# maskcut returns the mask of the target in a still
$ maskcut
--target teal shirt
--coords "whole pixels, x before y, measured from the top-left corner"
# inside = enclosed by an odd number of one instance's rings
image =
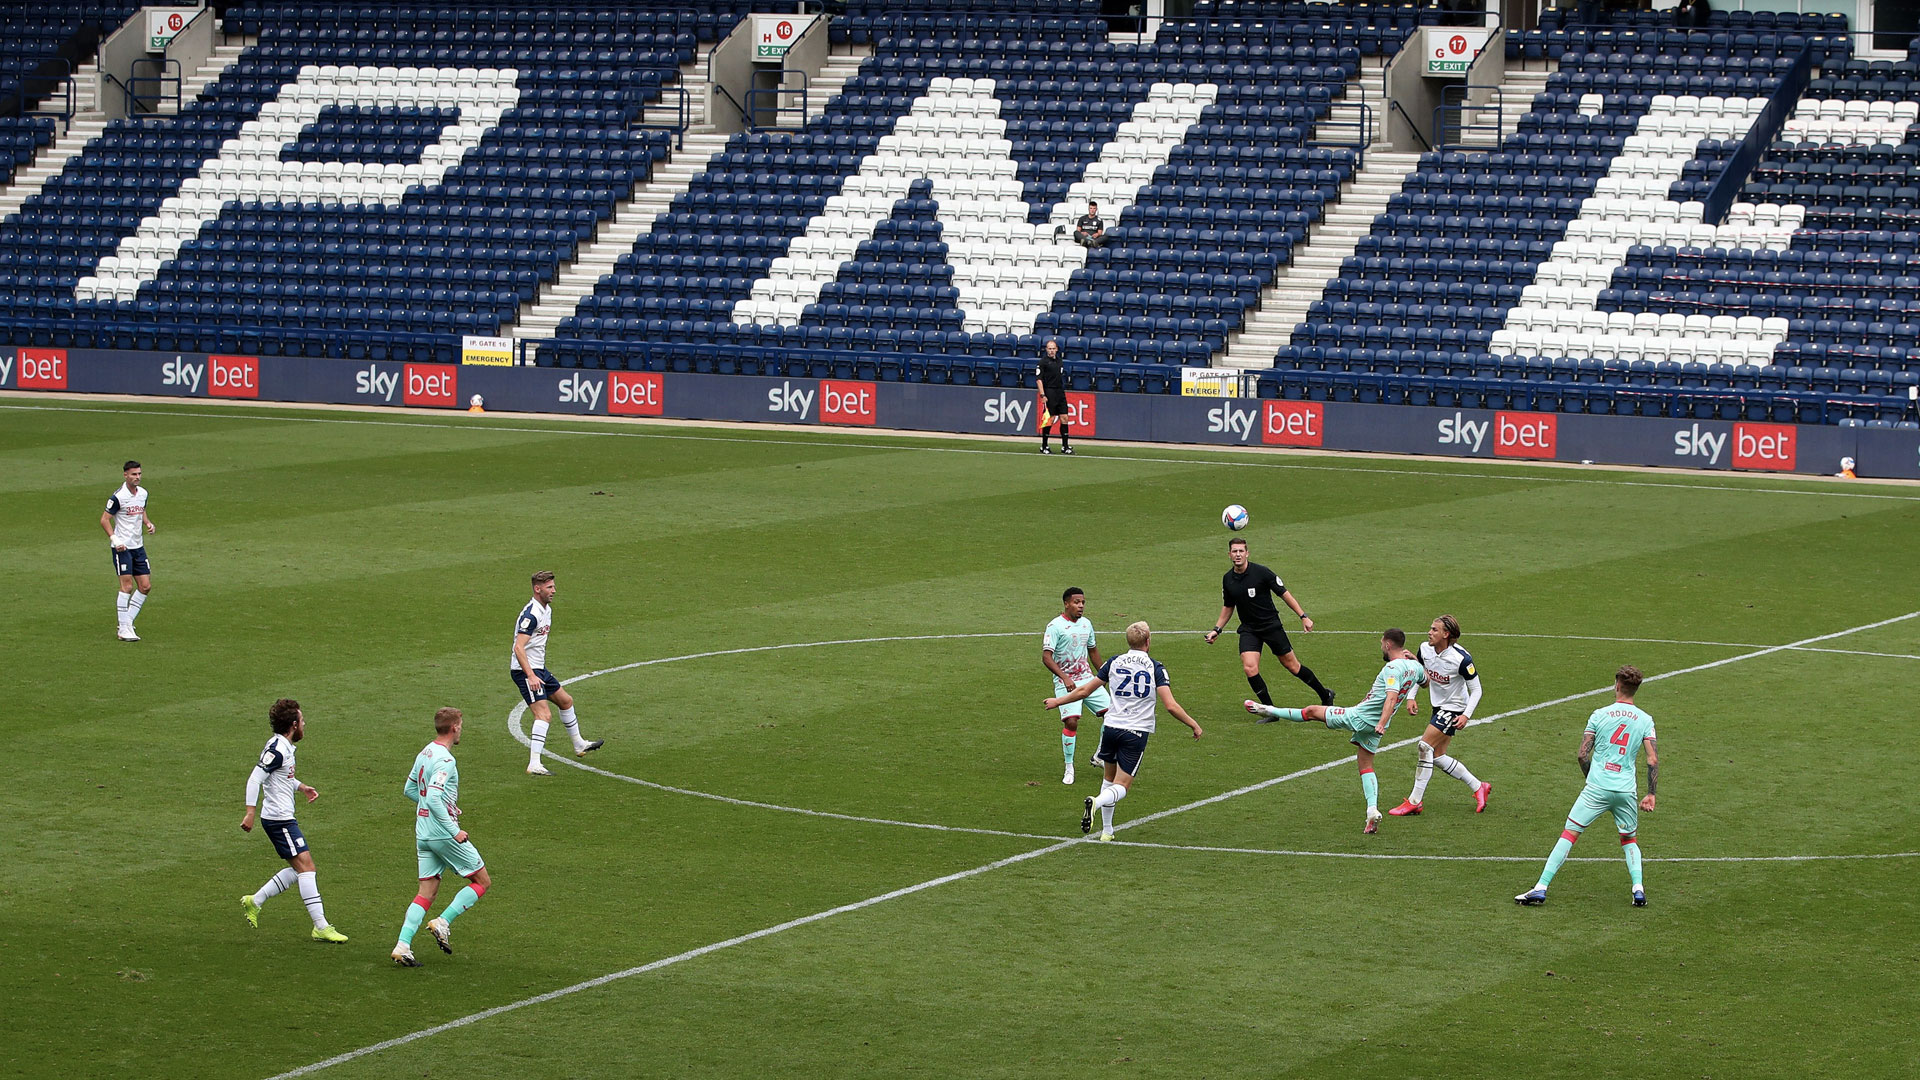
[[[1650,715],[1632,704],[1615,703],[1593,711],[1584,730],[1594,735],[1594,750],[1587,777],[1588,786],[1609,791],[1637,793],[1636,756],[1642,742],[1656,738],[1654,723]]]
[[[1386,663],[1376,677],[1367,697],[1354,708],[1379,712],[1383,707],[1389,693],[1398,692],[1404,701],[1414,687],[1427,685],[1427,675],[1419,661],[1411,658],[1401,658]]]
[[[1043,638],[1043,649],[1052,651],[1055,665],[1068,677],[1065,687],[1069,689],[1084,681],[1093,674],[1088,652],[1097,647],[1096,637],[1090,621],[1084,617],[1075,622],[1068,622],[1063,615],[1055,617],[1047,626]]]
[[[416,757],[404,788],[404,795],[416,805],[416,840],[449,840],[460,830],[453,815],[457,806],[459,782],[457,762],[447,748],[436,742],[427,745]]]

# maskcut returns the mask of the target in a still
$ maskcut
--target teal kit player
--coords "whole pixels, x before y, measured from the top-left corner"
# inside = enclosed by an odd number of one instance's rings
[[[1630,665],[1619,668],[1615,678],[1615,702],[1591,714],[1584,731],[1577,761],[1587,781],[1567,819],[1567,824],[1548,859],[1534,888],[1514,898],[1519,905],[1536,906],[1545,902],[1549,885],[1582,832],[1604,812],[1611,813],[1620,835],[1623,854],[1630,873],[1632,906],[1646,907],[1642,859],[1637,840],[1637,812],[1655,810],[1658,763],[1653,718],[1634,704],[1634,697],[1644,678],[1638,669]],[[1636,756],[1645,745],[1648,795],[1637,799]]]
[[[411,949],[411,941],[424,921],[442,950],[450,955],[450,924],[482,897],[491,885],[483,860],[460,824],[458,765],[450,749],[460,741],[463,717],[459,709],[443,708],[435,713],[436,737],[416,757],[404,787],[404,795],[415,804],[416,841],[419,869],[419,890],[409,906],[391,959],[402,967],[420,966]],[[469,881],[437,918],[427,921],[425,917],[438,891],[442,872],[448,869]]]
[[[1101,662],[1092,624],[1084,615],[1086,600],[1082,589],[1070,587],[1062,594],[1063,612],[1048,624],[1043,634],[1042,663],[1054,676],[1054,697],[1063,697],[1089,677]],[[1065,764],[1062,784],[1071,785],[1075,782],[1074,761],[1078,725],[1083,709],[1082,700],[1075,700],[1060,706],[1058,711],[1062,719],[1062,746]],[[1103,686],[1084,699],[1097,717],[1104,717],[1111,705],[1110,693]]]
[[[1384,664],[1365,699],[1350,707],[1315,705],[1300,709],[1281,709],[1248,699],[1243,705],[1261,724],[1278,720],[1324,722],[1327,727],[1350,733],[1350,740],[1357,748],[1357,762],[1367,807],[1364,833],[1376,833],[1383,815],[1378,808],[1378,787],[1373,764],[1380,742],[1396,710],[1404,702],[1410,715],[1417,713],[1413,692],[1428,681],[1424,667],[1406,648],[1404,631],[1392,627],[1382,633],[1380,642]]]

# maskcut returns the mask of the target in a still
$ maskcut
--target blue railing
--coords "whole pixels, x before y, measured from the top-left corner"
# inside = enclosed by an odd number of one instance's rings
[[[1810,80],[1814,62],[1814,50],[1810,47],[1803,50],[1786,72],[1733,155],[1727,160],[1705,195],[1703,221],[1717,226],[1724,222],[1751,172],[1771,145],[1793,111]]]
[[[800,126],[805,124],[810,111],[810,76],[803,70],[782,70],[781,75],[796,74],[802,75],[802,86],[795,88],[775,87],[751,89],[747,93],[743,111],[748,131],[752,132],[781,127],[780,118],[784,115],[797,113],[800,118]],[[783,104],[783,98],[790,100],[793,95],[798,95],[799,104]],[[763,123],[760,118],[763,113],[772,115],[772,120]],[[759,103],[771,100],[769,105]]]
[[[659,87],[663,102],[670,99],[675,109],[676,119],[674,123],[653,123],[637,120],[628,124],[628,130],[663,130],[673,135],[675,150],[683,148],[685,134],[691,123],[691,110],[690,95],[684,86],[675,85]],[[638,102],[642,117],[648,103],[637,93],[630,90],[631,100]]]
[[[129,67],[129,77],[123,85],[127,98],[126,114],[132,118],[144,112],[158,112],[159,108],[170,96],[177,114],[181,106],[183,84],[180,61],[163,58],[141,58],[133,61]],[[147,76],[137,74],[145,65],[158,73]],[[151,95],[143,94],[141,88],[150,85],[154,88]]]

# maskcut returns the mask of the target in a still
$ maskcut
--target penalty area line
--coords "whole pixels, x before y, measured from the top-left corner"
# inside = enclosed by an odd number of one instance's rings
[[[1041,847],[716,942],[670,956],[495,1007],[354,1050],[272,1076],[268,1080],[289,1080],[516,1011],[666,968],[713,953],[874,906],[1093,842],[1092,836],[1050,842]],[[1648,682],[1719,667],[1910,620],[1920,616],[1920,610],[1903,615],[1699,665],[1647,677]],[[1332,768],[1356,760],[1349,756],[1119,824],[1115,831],[1129,829]],[[1473,722],[1477,724],[1532,712],[1610,691],[1611,686],[1555,699]],[[1382,750],[1409,745],[1416,739],[1406,739]],[[638,668],[653,660],[625,666]],[[1791,861],[1813,861],[1816,856]]]
[[[1436,854],[1340,852],[1205,845],[1192,845],[1114,840],[1109,846],[1127,847],[1189,852],[1389,861],[1536,863],[1543,861],[1540,855],[1450,855]],[[1643,856],[1644,861],[1652,863],[1783,863],[1901,859],[1920,857],[1920,851],[1888,853],[1754,856]],[[1617,863],[1618,858],[1591,856],[1570,856],[1566,862]]]

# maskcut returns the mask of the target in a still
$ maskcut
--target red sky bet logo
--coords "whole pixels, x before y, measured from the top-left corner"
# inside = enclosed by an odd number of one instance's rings
[[[1791,425],[1747,423],[1743,422],[1734,426],[1734,453],[1731,461],[1735,468],[1780,471],[1790,471],[1795,468],[1797,452],[1795,428]]]
[[[1324,428],[1324,411],[1322,403],[1305,401],[1270,400],[1263,402],[1261,442],[1268,445],[1307,447],[1323,446]]]
[[[254,357],[210,355],[208,359],[209,371],[209,395],[216,397],[239,398],[257,398],[259,394],[259,359]]]
[[[404,368],[403,383],[403,404],[454,408],[457,404],[457,367],[453,365],[407,363]]]
[[[1097,424],[1097,413],[1096,396],[1092,393],[1070,391],[1066,394],[1067,410],[1065,419],[1074,437],[1094,437]],[[1044,393],[1037,397],[1038,403],[1035,410],[1036,431],[1050,430],[1054,425],[1042,422],[1047,419]]]
[[[1506,412],[1496,412],[1495,425],[1495,456],[1554,459],[1557,449],[1557,415],[1548,413]]]
[[[664,382],[661,373],[644,372],[614,371],[608,373],[608,413],[617,415],[663,416],[664,402]]]
[[[823,423],[871,426],[877,424],[876,383],[861,381],[821,380],[818,419]]]
[[[67,351],[62,348],[22,348],[17,351],[18,372],[16,386],[21,389],[65,390],[68,385]]]

